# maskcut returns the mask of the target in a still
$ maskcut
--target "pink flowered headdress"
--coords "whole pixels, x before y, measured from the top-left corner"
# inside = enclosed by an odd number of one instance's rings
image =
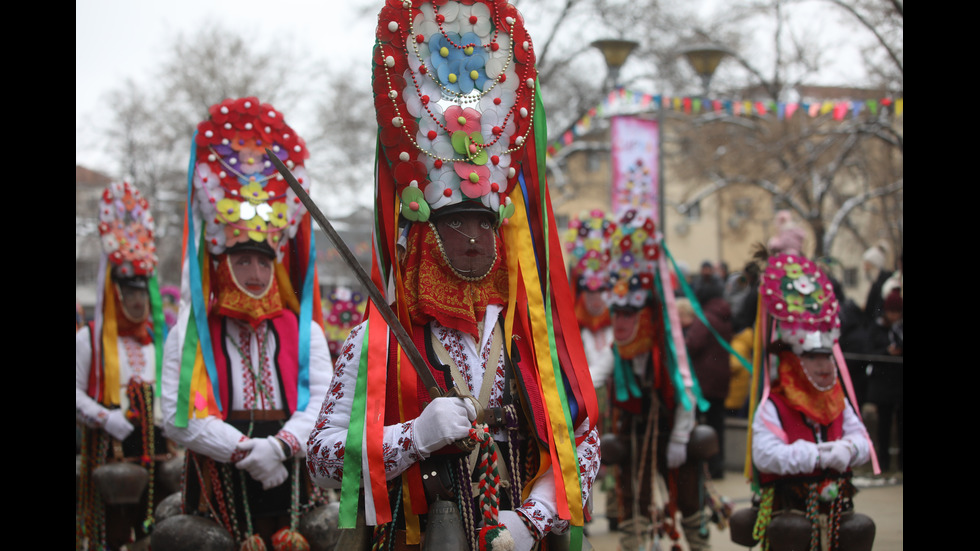
[[[796,355],[806,351],[831,351],[840,334],[839,305],[830,281],[818,265],[801,255],[781,253],[768,258],[766,268],[760,283],[760,291],[765,309],[774,322],[777,339],[792,347]]]

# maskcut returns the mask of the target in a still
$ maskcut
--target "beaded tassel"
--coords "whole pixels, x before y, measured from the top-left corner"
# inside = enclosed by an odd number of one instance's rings
[[[311,546],[303,535],[298,530],[300,512],[299,495],[299,488],[300,474],[299,469],[300,463],[299,458],[294,457],[291,490],[290,519],[290,526],[278,530],[272,537],[273,551],[309,551]]]
[[[766,532],[772,518],[772,511],[774,495],[774,488],[769,487],[761,489],[759,509],[753,529],[753,538],[757,541],[762,542],[762,551],[768,551],[769,547],[769,542],[766,536]]]
[[[819,548],[820,536],[820,531],[818,519],[819,512],[818,503],[818,499],[819,495],[816,482],[808,485],[808,491],[806,503],[806,519],[811,523],[810,551],[815,551]]]

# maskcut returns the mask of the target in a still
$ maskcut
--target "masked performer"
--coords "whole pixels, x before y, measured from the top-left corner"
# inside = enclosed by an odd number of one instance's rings
[[[681,531],[676,529],[676,519],[679,511],[684,537],[692,550],[709,550],[703,462],[717,446],[717,435],[707,426],[699,427],[694,439],[697,404],[705,404],[696,378],[687,360],[673,293],[664,283],[670,281],[661,238],[652,219],[635,210],[628,210],[619,219],[611,239],[610,282],[609,303],[612,319],[615,361],[612,379],[613,429],[621,447],[619,465],[619,529],[624,532],[623,548],[639,549],[645,541],[664,533],[677,544]],[[667,494],[658,498],[655,491],[658,474],[666,482]]]
[[[103,246],[97,288],[96,318],[76,333],[76,420],[83,426],[81,484],[77,506],[81,515],[76,531],[76,545],[86,539],[88,547],[118,549],[132,539],[131,532],[138,538],[146,534],[152,526],[153,508],[160,497],[158,465],[171,457],[172,451],[162,435],[157,382],[159,375],[165,326],[156,272],[157,262],[154,241],[154,224],[148,203],[136,188],[127,182],[115,182],[106,187],[101,199],[99,228]],[[123,495],[120,488],[134,485],[144,490],[135,496]]]
[[[308,462],[311,477],[321,486],[341,488],[339,526],[354,527],[359,515],[367,529],[366,545],[435,549],[530,549],[544,538],[566,534],[573,550],[582,546],[585,503],[599,464],[595,393],[582,347],[541,162],[544,116],[537,85],[534,48],[520,13],[506,2],[389,2],[380,12],[374,60],[375,105],[379,124],[374,279],[411,343],[404,347],[372,302],[365,322],[352,330],[337,359],[335,377],[310,440]],[[422,366],[411,363],[406,350],[418,350]],[[428,388],[415,368],[435,378]]]
[[[211,107],[209,117],[198,125],[193,147],[189,183],[183,281],[184,305],[167,343],[164,361],[164,411],[168,435],[188,449],[184,475],[183,512],[210,517],[244,545],[285,548],[302,537],[297,530],[299,511],[315,499],[309,479],[300,467],[321,397],[326,393],[332,373],[331,360],[323,330],[311,226],[306,210],[267,157],[267,150],[287,164],[307,190],[310,184],[303,164],[308,155],[305,144],[274,107],[250,97],[226,100]]]
[[[766,350],[768,358],[765,364],[756,353],[750,441],[751,460],[747,465],[756,495],[753,506],[736,512],[732,520],[732,540],[747,547],[759,544],[774,551],[793,549],[861,551],[871,549],[875,531],[873,520],[853,510],[852,468],[874,459],[868,434],[856,408],[852,385],[837,340],[840,332],[839,305],[830,281],[816,264],[796,252],[769,255],[760,285],[763,309],[756,325],[756,350]]]

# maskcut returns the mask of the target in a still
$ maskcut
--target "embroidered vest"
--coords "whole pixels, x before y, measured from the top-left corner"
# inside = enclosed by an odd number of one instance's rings
[[[289,310],[282,314],[266,321],[271,326],[275,349],[274,363],[278,376],[280,389],[284,395],[286,408],[290,415],[296,411],[299,363],[298,355],[299,347],[298,317]],[[230,410],[231,398],[229,385],[230,373],[230,366],[226,340],[224,316],[211,316],[208,321],[213,345],[220,343],[220,347],[215,345],[215,361],[219,382],[220,399],[224,409],[221,416],[226,420]]]
[[[546,446],[548,445],[548,431],[544,404],[541,397],[539,383],[530,362],[520,360],[524,358],[530,358],[530,352],[520,339],[515,339],[510,354],[510,364],[514,369],[512,376],[516,377],[517,396],[515,396],[518,407],[523,407],[538,439]],[[421,327],[415,327],[412,332],[412,339],[443,392],[448,390],[451,379],[448,368],[438,368],[433,365],[440,365],[430,344],[428,325]],[[399,399],[394,382],[398,380],[397,363],[394,358],[396,338],[390,334],[391,345],[387,369],[388,389],[386,393],[385,424],[390,425],[400,422],[399,413]],[[405,419],[415,419],[432,399],[420,379],[416,374],[416,400],[401,403],[405,410]],[[409,364],[401,369],[413,369]],[[509,403],[506,395],[503,403]],[[458,448],[446,447],[458,452]],[[505,387],[505,393],[510,391]]]
[[[783,397],[777,394],[772,394],[768,397],[776,407],[782,427],[788,438],[787,445],[800,439],[816,443],[815,430],[826,430],[826,441],[832,441],[839,440],[843,434],[843,413],[826,426],[811,427],[806,421],[804,415],[787,404]],[[823,476],[819,470],[809,473],[803,473],[791,475],[780,475],[769,473],[760,473],[760,483],[765,484],[778,480],[789,478],[809,478]]]

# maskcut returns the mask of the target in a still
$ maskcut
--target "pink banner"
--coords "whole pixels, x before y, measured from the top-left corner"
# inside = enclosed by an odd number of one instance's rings
[[[618,116],[611,119],[611,154],[613,174],[612,180],[611,199],[612,212],[618,218],[624,211],[635,208],[642,214],[654,220],[658,228],[660,227],[659,212],[660,189],[659,172],[659,129],[657,121],[628,116]]]

